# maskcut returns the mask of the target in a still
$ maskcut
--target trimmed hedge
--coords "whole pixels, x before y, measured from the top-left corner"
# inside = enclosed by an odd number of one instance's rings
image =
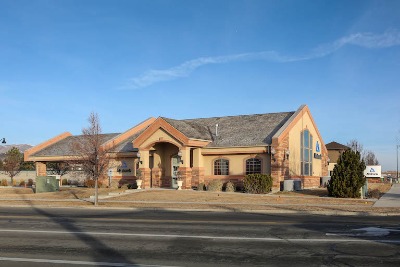
[[[263,194],[268,193],[270,192],[272,187],[273,181],[272,177],[270,175],[262,174],[250,174],[246,175],[243,181],[244,191],[248,193],[257,194]]]

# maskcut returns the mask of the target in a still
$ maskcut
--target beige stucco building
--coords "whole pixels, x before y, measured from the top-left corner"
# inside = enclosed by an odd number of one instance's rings
[[[138,168],[141,172],[143,183],[141,188],[176,188],[177,172],[183,181],[183,188],[189,189],[195,187],[200,183],[207,183],[214,179],[235,182],[239,187],[245,175],[251,173],[270,174],[274,180],[274,187],[279,188],[281,182],[285,179],[300,179],[305,188],[320,186],[320,176],[326,176],[328,171],[327,152],[325,145],[315,122],[307,106],[303,105],[297,111],[274,113],[180,120],[161,117],[148,119],[123,133],[102,135],[104,149],[109,149],[109,154],[112,159],[110,166],[112,179],[117,180],[135,180]],[[73,136],[69,133],[63,133],[25,152],[25,161],[36,161],[37,175],[46,175],[46,162],[71,160],[74,156],[70,146],[81,136]]]
[[[335,167],[340,156],[345,150],[350,149],[348,146],[346,146],[334,141],[330,142],[331,143],[326,144],[326,146],[328,153],[328,175],[331,176],[332,176],[334,167]]]

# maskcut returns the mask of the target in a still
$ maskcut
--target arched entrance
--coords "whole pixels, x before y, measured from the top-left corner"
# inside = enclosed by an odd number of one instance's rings
[[[160,142],[155,144],[149,152],[150,158],[151,180],[151,187],[156,188],[177,188],[177,172],[180,166],[180,162],[177,156],[179,151],[179,147],[173,144],[166,142]]]

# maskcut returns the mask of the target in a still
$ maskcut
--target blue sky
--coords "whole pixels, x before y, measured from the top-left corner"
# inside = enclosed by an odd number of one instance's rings
[[[38,144],[64,131],[80,134],[82,127],[87,127],[87,118],[92,111],[99,113],[104,133],[122,132],[151,116],[164,116],[178,119],[290,111],[297,110],[301,104],[308,104],[325,142],[335,141],[345,144],[352,139],[357,139],[367,149],[374,151],[385,170],[396,168],[396,137],[400,137],[400,1],[308,1],[234,1],[186,1],[165,0],[161,1],[47,0],[0,0],[0,137],[6,137],[8,144]]]

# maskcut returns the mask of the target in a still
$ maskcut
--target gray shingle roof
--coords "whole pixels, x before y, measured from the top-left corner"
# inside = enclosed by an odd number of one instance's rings
[[[168,123],[186,136],[193,139],[208,140],[212,142],[207,147],[223,147],[246,146],[263,146],[271,144],[273,135],[292,117],[295,112],[283,112],[281,113],[275,113],[248,115],[231,116],[194,119],[178,120],[167,118],[162,118]],[[34,157],[58,156],[70,156],[74,155],[72,148],[73,144],[83,137],[79,136],[70,136],[33,154]],[[136,139],[145,129],[134,134],[111,150],[111,152],[132,152],[137,151],[132,145],[132,141]],[[112,134],[101,134],[103,144],[121,134],[114,133]],[[216,124],[218,124],[218,136],[216,136]]]
[[[41,150],[32,155],[33,156],[37,157],[50,156],[70,156],[75,155],[73,152],[72,147],[75,142],[79,142],[83,137],[82,135],[77,135],[79,136],[70,136],[64,139],[60,140],[60,141]],[[102,141],[102,143],[104,143],[119,135],[118,133],[115,133],[111,134],[103,134],[101,135]]]
[[[111,152],[123,153],[130,152],[137,152],[137,148],[133,148],[133,146],[132,141],[136,139],[144,130],[142,130],[128,137],[126,140],[115,147],[111,149]]]
[[[221,117],[180,120],[176,120],[168,118],[162,118],[189,138],[207,140],[213,141],[207,147],[250,146],[269,145],[272,141],[272,137],[295,112],[284,112],[280,113],[275,113],[248,115],[231,116]],[[218,124],[218,136],[215,135],[216,131],[216,124]]]

